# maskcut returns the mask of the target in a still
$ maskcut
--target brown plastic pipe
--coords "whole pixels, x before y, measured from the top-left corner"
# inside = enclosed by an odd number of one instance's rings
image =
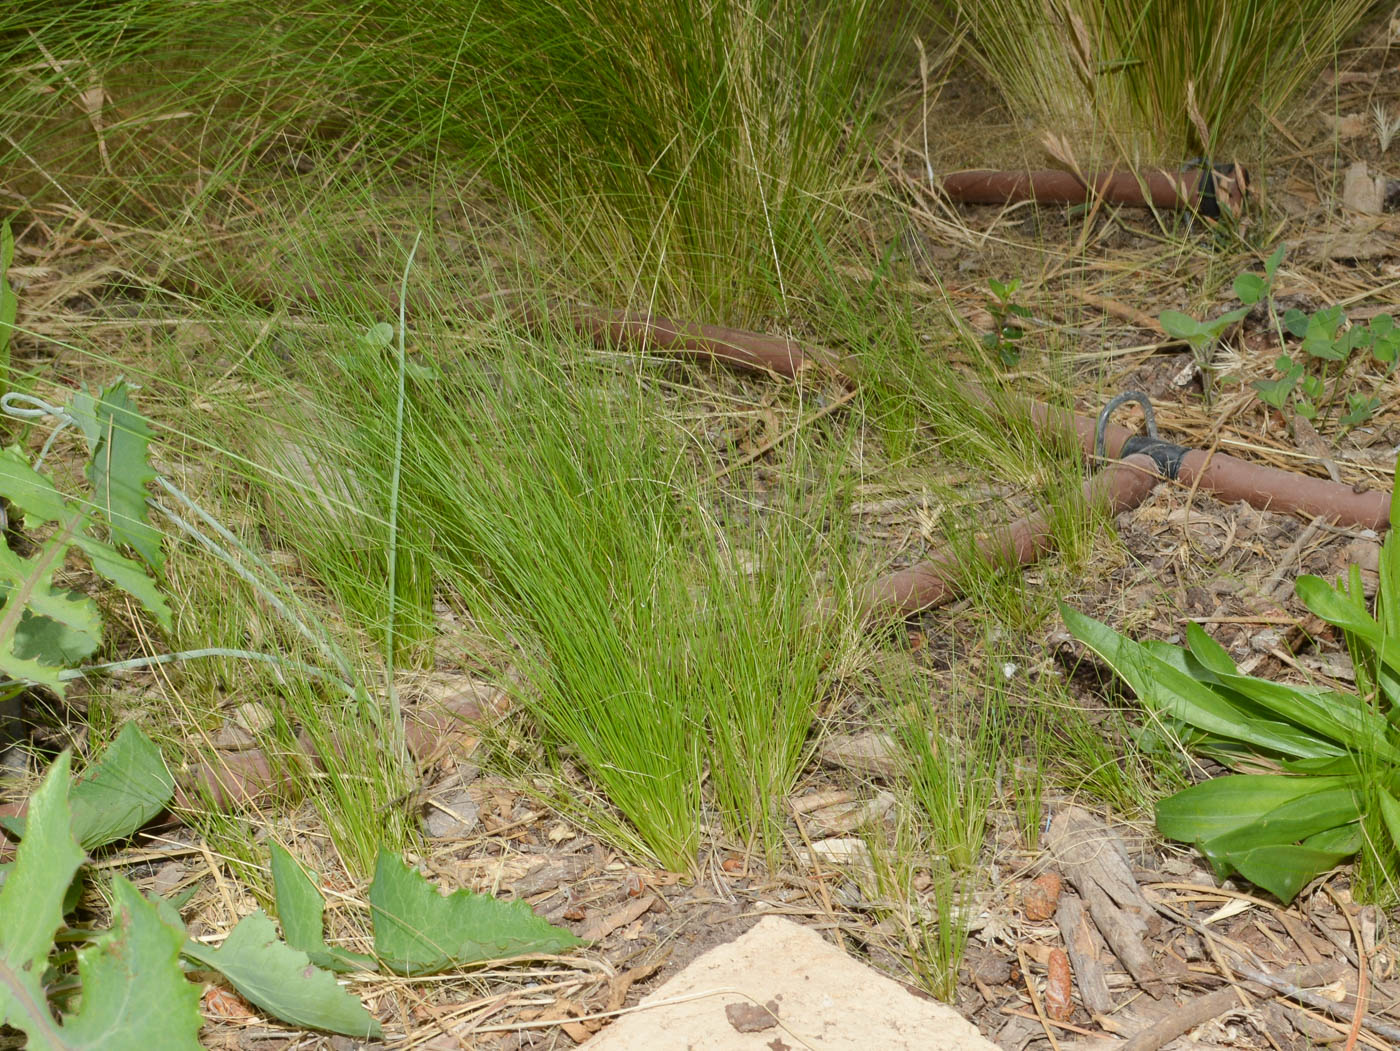
[[[1157,169],[1138,172],[1112,172],[1095,174],[1087,181],[1072,172],[1060,170],[1018,171],[979,170],[951,173],[941,178],[943,192],[954,201],[979,204],[1000,204],[1029,201],[1051,204],[1082,204],[1093,195],[1109,203],[1137,207],[1151,205],[1166,209],[1196,208],[1202,202],[1205,179],[1213,173],[1208,169],[1173,172]]]
[[[855,382],[836,354],[797,342],[719,326],[684,324],[651,315],[591,309],[569,312],[570,324],[602,345],[621,343],[720,362],[734,367],[795,378],[810,369],[829,370],[850,387]],[[1351,486],[1252,463],[1221,453],[1162,444],[1179,455],[1175,479],[1227,502],[1244,500],[1259,509],[1328,517],[1338,524],[1382,530],[1389,526],[1390,492],[1382,490],[1359,492]],[[867,610],[886,602],[889,608],[910,612],[944,602],[952,595],[949,573],[955,557],[944,552],[928,562],[888,575],[869,586]],[[1045,439],[1076,442],[1087,458],[1095,455],[1095,421],[1027,398],[1000,405],[972,383],[963,384],[964,393],[996,414],[1024,410]],[[1121,462],[1136,467],[1125,472],[1108,469],[1086,484],[1086,496],[1119,511],[1136,505],[1161,477],[1153,460],[1134,454]],[[1006,564],[1032,562],[1049,547],[1049,532],[1044,516],[1032,516],[989,536],[978,545],[985,557]],[[1134,433],[1110,422],[1105,429],[1105,453],[1116,461]]]
[[[1379,530],[1388,529],[1391,494],[1388,490],[1358,491],[1352,486],[1245,461],[1225,453],[1194,449],[1184,452],[1176,477],[1179,483],[1205,491],[1224,502],[1245,501],[1258,509],[1331,518],[1336,524]],[[1087,457],[1095,454],[1095,422],[1077,414],[1029,400],[1025,404],[1036,428],[1044,437],[1074,439]],[[1120,458],[1124,446],[1134,433],[1110,422],[1105,429],[1105,453],[1111,458]],[[992,401],[981,391],[970,390],[976,399],[990,407]]]
[[[591,308],[561,308],[570,325],[602,346],[624,346],[712,361],[745,371],[764,373],[794,379],[810,371],[825,371],[850,384],[834,354],[822,349],[804,345],[790,338],[770,336],[724,326],[681,322],[647,313]],[[528,307],[525,312],[526,322],[538,325],[551,315]]]
[[[906,615],[939,606],[956,598],[962,591],[961,571],[966,560],[959,554],[944,550],[928,560],[886,575],[864,588],[858,606],[871,618],[887,611]],[[1161,480],[1153,461],[1145,455],[1136,454],[1114,463],[1084,484],[1085,501],[1115,514],[1138,506]],[[1053,547],[1054,541],[1048,514],[1042,513],[1021,519],[977,541],[978,554],[993,566],[1004,567],[1032,563]]]

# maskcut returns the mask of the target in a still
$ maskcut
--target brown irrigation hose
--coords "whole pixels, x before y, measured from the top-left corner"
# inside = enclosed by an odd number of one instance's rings
[[[1086,495],[1118,511],[1136,505],[1163,475],[1228,502],[1244,500],[1259,509],[1328,517],[1338,524],[1381,530],[1389,527],[1390,492],[1382,490],[1359,492],[1351,486],[1251,463],[1223,453],[1193,449],[1139,436],[1111,422],[1105,429],[1105,452],[1109,457],[1133,464],[1139,469],[1109,470],[1086,484]],[[591,309],[568,314],[572,325],[604,347],[617,342],[719,362],[747,370],[796,377],[811,369],[829,370],[850,387],[855,382],[835,354],[796,342],[718,326],[683,324],[655,316]],[[956,557],[946,552],[925,563],[887,575],[867,588],[868,603],[908,612],[935,605],[952,596],[947,572]],[[978,544],[985,557],[1008,564],[1033,561],[1049,547],[1049,533],[1043,515],[1020,521]],[[1095,454],[1095,421],[1026,398],[1014,404],[1025,411],[1044,438],[1075,441],[1087,457]],[[965,394],[994,413],[1008,412],[972,383],[963,384]],[[1150,477],[1143,474],[1144,464],[1153,467]]]
[[[801,344],[791,338],[770,336],[716,325],[685,323],[654,315],[589,307],[568,309],[565,315],[570,325],[602,346],[615,345],[682,355],[702,360],[715,361],[733,368],[794,378],[813,370],[827,371],[850,383],[831,352]],[[544,318],[539,312],[527,311],[527,322],[538,324]]]
[[[1086,180],[1072,172],[1062,170],[1018,171],[979,170],[951,173],[941,178],[942,191],[953,201],[981,204],[1001,204],[1028,201],[1050,204],[1081,204],[1096,196],[1108,203],[1136,207],[1154,206],[1165,209],[1196,209],[1207,215],[1218,215],[1220,203],[1238,212],[1247,186],[1243,169],[1224,165],[1213,168],[1194,168],[1179,172],[1151,169],[1138,172],[1099,172]]]
[[[886,575],[864,588],[859,607],[873,615],[886,610],[907,614],[939,606],[957,597],[961,589],[958,570],[966,561],[960,554],[944,550],[931,559]],[[1138,506],[1161,479],[1151,458],[1136,453],[1107,467],[1084,484],[1084,500],[1113,514]],[[1048,515],[1043,513],[1023,518],[977,542],[978,553],[992,565],[1004,567],[1032,563],[1053,547],[1054,541]]]
[[[1310,516],[1327,515],[1337,524],[1382,531],[1388,527],[1391,492],[1384,490],[1357,491],[1355,487],[1245,461],[1224,453],[1176,446],[1159,442],[1159,466],[1176,461],[1175,473],[1166,472],[1181,484],[1207,492],[1224,502],[1245,501],[1259,509]],[[1041,436],[1067,438],[1071,433],[1087,457],[1095,454],[1095,423],[1086,417],[1029,400],[1027,409]],[[1147,441],[1123,427],[1109,423],[1105,429],[1105,452],[1114,459],[1136,451],[1149,451]],[[972,391],[978,400],[990,406],[990,400],[981,391]]]

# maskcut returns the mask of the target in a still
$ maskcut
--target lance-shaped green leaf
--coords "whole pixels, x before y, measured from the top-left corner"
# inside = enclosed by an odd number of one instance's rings
[[[1343,777],[1301,776],[1250,774],[1223,776],[1195,784],[1160,801],[1156,807],[1157,825],[1162,834],[1170,838],[1190,842],[1215,839],[1256,824],[1275,811],[1320,792],[1351,792],[1355,782]],[[1335,820],[1290,837],[1295,840],[1343,821]],[[1353,802],[1351,818],[1356,818]]]
[[[1339,755],[1341,749],[1336,743],[1280,722],[1259,719],[1256,713],[1245,712],[1179,666],[1157,657],[1150,649],[1119,634],[1111,628],[1062,604],[1061,612],[1068,629],[1113,668],[1116,673],[1131,685],[1142,703],[1207,732],[1294,757],[1315,757]]]
[[[183,954],[223,974],[246,999],[283,1022],[363,1038],[382,1036],[382,1027],[359,1000],[338,984],[333,975],[312,965],[305,953],[294,949],[278,939],[272,921],[260,909],[240,921],[218,949],[190,940],[185,943]]]
[[[552,954],[582,944],[582,940],[536,915],[524,901],[504,902],[488,895],[459,890],[446,897],[396,855],[381,850],[369,896],[376,952],[382,962],[397,973],[412,975],[430,974],[455,966],[530,954]]]
[[[8,387],[10,382],[10,342],[17,314],[18,298],[8,280],[8,272],[13,260],[15,243],[10,223],[7,219],[0,227],[0,383]]]
[[[305,952],[314,965],[340,972],[378,970],[378,964],[375,958],[326,944],[323,931],[324,899],[311,879],[294,858],[277,843],[271,844],[271,865],[278,915],[285,940],[292,948]]]
[[[88,476],[94,488],[94,503],[108,522],[115,542],[130,545],[157,572],[164,563],[160,532],[149,524],[146,486],[157,477],[148,460],[151,429],[132,402],[128,386],[120,381],[103,390],[94,410],[99,435],[89,465]]]

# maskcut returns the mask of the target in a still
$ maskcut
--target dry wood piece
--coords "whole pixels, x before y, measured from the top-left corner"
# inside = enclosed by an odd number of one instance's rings
[[[1074,893],[1061,893],[1056,914],[1056,920],[1078,983],[1080,998],[1085,1008],[1093,1015],[1106,1015],[1113,1010],[1114,1004],[1108,988],[1104,964],[1105,946],[1101,937],[1090,923],[1081,899]]]
[[[902,760],[901,750],[894,738],[887,734],[875,733],[862,733],[853,735],[839,734],[830,735],[819,747],[819,756],[824,763],[859,774],[888,778],[896,776],[900,772]]]
[[[1121,1051],[1153,1051],[1201,1024],[1239,1006],[1238,986],[1227,986],[1182,1006],[1136,1034],[1122,1046]],[[1279,981],[1300,988],[1325,984],[1343,976],[1349,969],[1340,960],[1297,967],[1276,976]],[[1253,983],[1244,983],[1243,988],[1261,998],[1269,998],[1278,995],[1278,991]]]
[[[1163,974],[1153,962],[1143,939],[1157,922],[1153,907],[1143,896],[1131,871],[1125,848],[1120,838],[1099,819],[1078,807],[1067,807],[1051,823],[1047,844],[1062,873],[1074,886],[1087,905],[1095,924],[1115,954],[1139,985],[1155,999],[1164,994]]]

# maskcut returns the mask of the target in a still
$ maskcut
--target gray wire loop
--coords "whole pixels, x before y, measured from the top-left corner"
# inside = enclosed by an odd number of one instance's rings
[[[1147,436],[1155,441],[1158,437],[1154,414],[1148,396],[1140,391],[1129,391],[1116,396],[1107,403],[1098,416],[1095,434],[1095,454],[1102,459],[1106,455],[1105,444],[1106,429],[1110,416],[1116,409],[1129,402],[1136,402],[1143,408]]]
[[[18,419],[39,419],[47,416],[66,417],[71,419],[65,409],[50,404],[36,397],[11,390],[0,397],[0,408],[5,414]]]

